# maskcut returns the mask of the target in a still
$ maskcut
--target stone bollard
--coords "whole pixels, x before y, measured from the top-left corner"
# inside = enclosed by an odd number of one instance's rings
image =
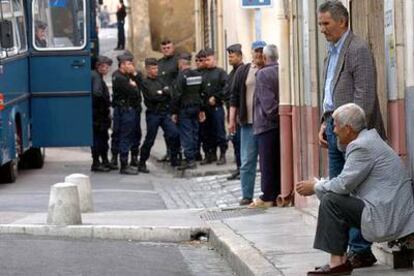
[[[92,190],[90,180],[88,176],[81,174],[71,174],[65,178],[65,182],[75,184],[78,188],[80,207],[82,213],[89,212],[93,212]]]
[[[48,224],[59,225],[73,225],[82,224],[81,214],[79,202],[79,196],[77,186],[71,183],[57,183],[51,187],[51,192],[49,202],[47,222]]]

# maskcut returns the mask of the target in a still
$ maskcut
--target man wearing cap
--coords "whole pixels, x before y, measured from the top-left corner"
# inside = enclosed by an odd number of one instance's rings
[[[36,20],[35,23],[35,45],[38,47],[42,48],[46,48],[47,46],[47,24],[44,22],[40,20]]]
[[[248,205],[252,203],[253,199],[255,179],[257,166],[258,148],[258,144],[253,132],[253,105],[254,93],[256,85],[256,72],[264,66],[263,49],[267,44],[263,41],[259,40],[252,43],[252,55],[253,59],[252,63],[241,65],[237,70],[232,85],[230,99],[230,111],[228,131],[233,134],[236,130],[237,118],[240,124],[241,140],[241,161],[240,174],[242,193],[242,198],[239,205]]]
[[[178,56],[175,51],[175,45],[170,39],[166,38],[161,41],[160,46],[161,53],[163,54],[163,57],[158,60],[158,72],[159,76],[164,82],[164,83],[170,87],[174,87],[173,86],[178,74]],[[164,157],[163,157],[157,161],[164,162],[169,161],[170,151],[167,137],[164,132],[164,138],[167,148],[167,152]]]
[[[243,63],[243,57],[241,48],[242,48],[241,44],[234,44],[227,47],[228,57],[228,62],[233,68],[228,77],[228,80],[225,89],[225,97],[226,105],[228,112],[228,118],[229,120],[230,99],[231,89],[235,74],[237,70]],[[237,168],[236,171],[231,174],[227,179],[230,180],[240,179],[240,167],[241,163],[240,154],[240,129],[239,124],[236,124],[236,130],[234,133],[230,133],[231,140],[233,144]]]
[[[203,121],[205,118],[205,114],[202,107],[203,101],[201,96],[202,88],[202,75],[200,72],[191,69],[191,54],[187,53],[183,53],[179,55],[179,67],[180,71],[176,82],[174,100],[173,98],[172,114],[173,122],[178,123],[181,143],[184,150],[184,155],[187,162],[178,168],[179,170],[192,169],[196,168],[196,164],[195,161],[198,149],[199,120]]]
[[[128,166],[128,156],[133,142],[134,130],[136,126],[140,110],[141,110],[141,97],[138,85],[130,76],[136,72],[133,62],[133,57],[130,55],[125,54],[118,56],[119,69],[113,73],[112,79],[113,85],[113,95],[114,117],[114,128],[119,128],[119,148],[121,165],[120,172],[122,174],[128,174],[132,175],[137,174],[137,171]]]
[[[206,155],[201,164],[209,164],[217,160],[216,149],[218,146],[220,149],[220,157],[216,165],[222,165],[226,163],[226,158],[225,156],[228,145],[227,144],[226,134],[224,122],[224,110],[223,105],[225,96],[224,89],[228,77],[226,72],[222,69],[217,67],[215,55],[213,49],[205,49],[206,58],[204,63],[206,67],[203,76],[203,89],[204,103],[206,106],[206,120],[203,126],[202,132],[203,142],[203,148],[205,148]]]
[[[205,66],[204,62],[206,57],[204,48],[203,50],[202,48],[196,55],[195,57],[196,71],[200,73],[203,75],[205,71]],[[198,140],[196,157],[195,158],[196,161],[202,161],[201,149],[202,137],[202,126],[204,123],[205,122],[200,122],[199,127]],[[205,154],[207,153],[205,152],[204,152]]]
[[[170,148],[170,161],[172,166],[178,166],[179,134],[176,125],[172,122],[170,114],[171,94],[171,88],[165,83],[163,79],[158,76],[158,61],[154,58],[147,58],[145,61],[145,67],[147,75],[143,81],[141,86],[145,104],[147,108],[146,113],[147,133],[143,144],[141,148],[140,159],[138,167],[139,172],[150,173],[146,166],[146,162],[150,155],[150,151],[154,143],[159,127],[164,131],[164,135]]]
[[[111,165],[108,160],[107,151],[108,153],[108,142],[109,138],[108,133],[111,124],[110,111],[110,96],[108,88],[103,78],[107,75],[112,64],[112,60],[105,56],[99,56],[96,63],[96,69],[92,71],[92,95],[93,117],[93,145],[91,148],[93,162],[91,167],[91,171],[100,172],[105,172],[110,171]],[[100,158],[103,160],[101,164]]]

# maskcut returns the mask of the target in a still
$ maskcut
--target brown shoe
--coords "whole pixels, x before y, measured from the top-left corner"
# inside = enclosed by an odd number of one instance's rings
[[[358,268],[369,267],[373,266],[377,261],[376,257],[375,257],[371,251],[367,252],[359,253],[352,252],[347,252],[347,257],[349,261],[354,269]]]
[[[251,204],[253,201],[252,199],[244,198],[240,200],[239,203],[240,206],[243,206]]]
[[[335,267],[323,266],[322,266],[317,269],[313,271],[310,271],[306,274],[309,276],[309,275],[313,276],[318,275],[351,275],[353,268],[350,262],[348,261],[347,261],[343,264]]]

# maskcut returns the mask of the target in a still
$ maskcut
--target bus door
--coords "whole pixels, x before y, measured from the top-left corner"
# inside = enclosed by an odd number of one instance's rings
[[[88,8],[86,0],[32,0],[29,12],[31,20],[31,41],[30,72],[31,100],[32,134],[32,142],[34,147],[88,146],[92,144],[92,117],[90,57],[88,38]]]

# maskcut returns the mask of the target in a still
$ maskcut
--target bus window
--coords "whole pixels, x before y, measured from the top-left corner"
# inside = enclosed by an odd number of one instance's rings
[[[0,56],[5,57],[12,56],[18,54],[27,50],[27,43],[25,25],[24,8],[22,4],[22,0],[1,0],[1,5],[0,9],[1,15],[1,20],[8,20],[12,22],[13,30],[13,35],[14,47],[6,49],[0,48]]]
[[[72,50],[78,50],[83,49],[86,45],[86,27],[84,22],[86,17],[86,13],[85,0],[34,0],[32,8],[33,17],[33,32],[32,42],[35,49],[39,51]]]

